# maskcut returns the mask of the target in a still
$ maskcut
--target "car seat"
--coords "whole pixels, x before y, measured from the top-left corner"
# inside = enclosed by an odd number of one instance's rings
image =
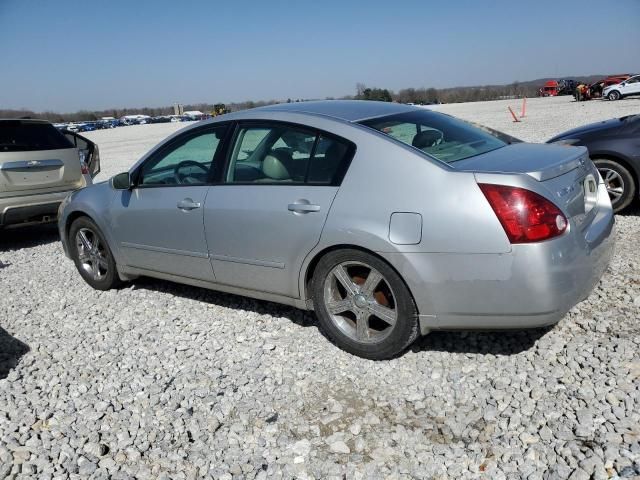
[[[317,183],[330,184],[334,179],[335,174],[337,172],[346,152],[347,148],[346,146],[338,142],[332,141],[331,145],[327,148],[323,158],[316,158],[312,163],[308,181],[312,183]]]
[[[443,134],[440,130],[430,129],[417,133],[412,140],[412,146],[421,150],[437,145],[441,142],[443,138]]]
[[[291,154],[284,150],[276,150],[271,151],[264,159],[262,163],[262,172],[266,178],[265,178],[260,181],[264,182],[279,181],[277,182],[291,181],[291,175],[287,165],[291,165],[292,159]]]

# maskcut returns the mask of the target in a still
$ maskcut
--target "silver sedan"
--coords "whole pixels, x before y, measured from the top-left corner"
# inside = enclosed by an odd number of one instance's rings
[[[398,104],[357,101],[326,101],[276,105],[225,115],[181,130],[151,150],[130,169],[106,182],[75,192],[60,206],[59,229],[65,252],[75,263],[81,276],[95,289],[110,289],[139,276],[149,276],[315,310],[321,330],[341,348],[365,358],[382,359],[399,354],[421,334],[440,329],[493,329],[538,327],[557,323],[572,306],[587,297],[600,278],[612,255],[614,219],[605,187],[585,148],[518,143],[430,110]]]

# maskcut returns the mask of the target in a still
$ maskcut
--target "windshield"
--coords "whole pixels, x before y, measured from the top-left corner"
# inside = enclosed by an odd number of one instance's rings
[[[359,123],[384,133],[433,157],[445,163],[449,163],[465,159],[504,147],[507,143],[484,131],[452,117],[427,110],[422,110],[376,118]]]

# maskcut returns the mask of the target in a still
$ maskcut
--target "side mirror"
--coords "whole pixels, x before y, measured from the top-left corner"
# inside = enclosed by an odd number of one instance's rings
[[[111,182],[113,188],[117,190],[129,190],[133,188],[132,180],[128,172],[123,172],[112,177]]]

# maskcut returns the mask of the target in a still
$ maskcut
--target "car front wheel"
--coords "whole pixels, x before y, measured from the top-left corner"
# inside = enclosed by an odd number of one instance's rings
[[[73,222],[70,228],[68,236],[71,256],[82,278],[92,287],[99,290],[107,290],[119,286],[121,282],[117,273],[115,260],[102,233],[95,223],[87,217],[80,217]]]
[[[608,99],[613,101],[618,100],[621,98],[620,92],[613,90],[615,91],[610,92],[607,96]]]
[[[629,171],[619,163],[608,159],[594,159],[593,161],[601,175],[610,198],[614,212],[619,212],[628,206],[633,201],[636,190],[636,185],[633,177]]]
[[[314,273],[312,288],[314,307],[322,331],[339,347],[355,355],[370,359],[379,360],[392,357],[402,352],[417,338],[419,329],[417,310],[411,294],[401,278],[389,265],[379,258],[362,251],[351,249],[330,252],[320,260]]]

